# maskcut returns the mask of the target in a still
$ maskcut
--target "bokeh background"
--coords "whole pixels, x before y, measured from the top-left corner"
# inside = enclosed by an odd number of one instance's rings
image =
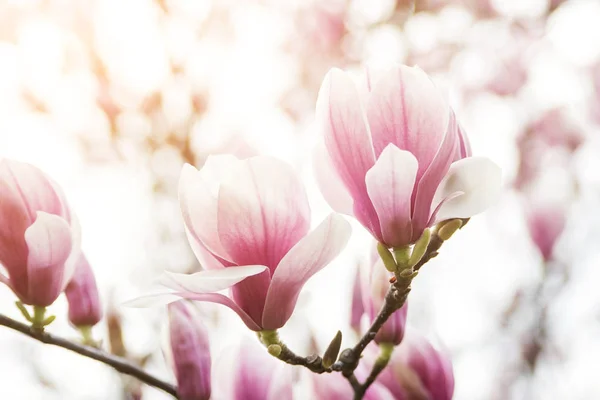
[[[199,267],[186,242],[176,197],[177,178],[184,162],[200,167],[209,154],[231,152],[241,157],[267,153],[292,163],[306,180],[316,224],[330,211],[312,180],[311,151],[316,140],[313,117],[317,91],[327,70],[335,66],[359,72],[366,65],[377,67],[393,63],[417,64],[430,74],[449,99],[471,140],[474,154],[490,157],[503,168],[505,190],[493,208],[469,222],[415,280],[410,298],[409,323],[452,353],[456,382],[455,399],[600,399],[600,289],[600,12],[600,2],[593,0],[341,0],[337,1],[223,0],[4,0],[0,2],[0,156],[31,162],[46,171],[63,186],[83,226],[83,247],[97,276],[107,317],[93,332],[106,349],[140,362],[163,379],[173,379],[163,354],[165,309],[126,309],[120,303],[145,292],[162,270],[193,272]],[[164,394],[123,377],[103,365],[37,342],[0,328],[0,399],[167,399]],[[357,340],[349,325],[351,286],[357,266],[368,252],[369,238],[357,223],[345,254],[311,280],[290,323],[282,331],[283,339],[300,353],[324,348],[339,328],[344,332],[344,346]],[[201,307],[210,326],[214,359],[250,334],[230,311],[209,304]],[[49,331],[76,339],[78,334],[66,323],[66,301],[62,298],[50,310],[59,317]],[[0,312],[19,318],[11,291],[0,286]],[[310,398],[303,373],[298,375],[298,398]]]

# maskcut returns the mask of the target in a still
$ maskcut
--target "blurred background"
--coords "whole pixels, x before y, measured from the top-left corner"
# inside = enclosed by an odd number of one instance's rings
[[[243,157],[265,153],[291,162],[304,177],[311,200],[315,225],[330,211],[312,180],[311,151],[316,140],[313,117],[316,95],[325,73],[333,66],[360,72],[365,65],[416,64],[429,73],[446,95],[471,139],[474,154],[489,157],[503,167],[505,190],[493,208],[469,222],[415,280],[410,298],[409,323],[452,353],[456,383],[455,399],[600,399],[600,381],[597,376],[600,354],[600,113],[600,3],[596,0],[344,0],[334,1],[286,0],[127,0],[1,0],[0,5],[0,156],[31,162],[47,172],[63,186],[83,226],[83,247],[96,274],[107,316],[93,332],[106,349],[141,363],[164,380],[173,378],[163,354],[165,309],[125,309],[120,303],[143,293],[162,270],[193,272],[199,268],[185,238],[176,196],[178,175],[184,162],[200,167],[208,155],[228,152]],[[44,346],[12,331],[0,329],[0,399],[164,399],[168,396],[123,377],[107,367],[60,349]],[[344,255],[310,281],[289,324],[282,330],[282,338],[301,354],[325,347],[339,328],[344,332],[344,346],[354,345],[356,336],[349,326],[352,285],[357,265],[366,257],[370,242],[362,227],[354,223],[355,233]],[[201,306],[211,326],[213,359],[249,333],[233,313],[217,305]],[[75,340],[78,334],[66,323],[66,301],[62,298],[50,309],[58,318],[49,331]],[[12,294],[5,286],[0,287],[0,312],[20,319]],[[306,376],[298,376],[298,398],[310,398],[302,386]]]

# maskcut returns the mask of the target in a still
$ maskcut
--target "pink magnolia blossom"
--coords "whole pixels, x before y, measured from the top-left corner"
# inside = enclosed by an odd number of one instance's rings
[[[64,289],[74,273],[80,250],[80,233],[77,221],[71,213],[60,188],[41,171],[30,164],[5,159],[0,162],[0,262],[6,271],[7,277],[0,272],[0,282],[7,284],[23,303],[43,307],[51,305]]]
[[[374,80],[367,74],[364,85],[357,85],[347,74],[337,69],[332,69],[323,82],[317,104],[317,119],[324,136],[324,146],[319,147],[315,159],[318,180],[325,198],[335,210],[355,217],[380,242],[390,247],[398,247],[414,243],[426,228],[446,219],[467,218],[485,210],[498,194],[501,178],[500,168],[486,158],[471,157],[469,144],[451,109],[433,83],[421,69],[399,66],[384,73],[379,80]]]
[[[347,380],[341,373],[333,373],[329,374],[311,374],[312,389],[314,394],[314,399],[330,399],[334,400],[351,399],[354,397],[354,392]],[[363,399],[368,400],[404,400],[404,397],[394,397],[390,391],[376,380],[368,389]],[[359,369],[355,372],[359,380],[364,380],[369,371],[367,371],[359,365]]]
[[[454,392],[454,378],[451,361],[446,355],[436,349],[424,338],[414,335],[407,335],[404,341],[394,352],[388,366],[378,377],[378,381],[390,391],[396,399],[410,399],[414,398],[436,400],[451,400]]]
[[[183,301],[178,301],[168,305],[169,319],[170,347],[173,367],[177,381],[177,392],[180,400],[208,400],[211,396],[211,359],[208,334],[205,326]]]
[[[254,331],[278,329],[283,326],[292,314],[301,289],[308,279],[332,261],[345,246],[350,234],[350,225],[341,215],[331,214],[310,233],[310,210],[305,190],[300,180],[289,165],[272,157],[259,156],[240,161],[232,156],[211,156],[200,171],[189,165],[185,165],[180,178],[179,197],[189,241],[197,257],[206,270],[191,275],[168,273],[162,283],[174,291],[175,295],[194,300],[219,303],[233,309],[248,327]],[[231,296],[215,293],[231,287]],[[147,304],[143,298],[129,304],[134,305]]]
[[[74,275],[64,291],[67,299],[69,308],[68,315],[69,320],[75,327],[90,327],[95,325],[102,319],[103,311],[96,282],[93,271],[85,255],[81,253]]]
[[[229,354],[229,361],[221,365],[218,376],[219,382],[214,385],[220,384],[221,388],[218,398],[225,400],[268,400],[293,399],[293,368],[270,355],[267,351],[256,339],[244,338],[233,354]]]
[[[390,285],[389,280],[390,275],[384,266],[380,258],[375,261],[364,265],[361,278],[362,288],[362,298],[364,309],[369,319],[370,323],[372,323],[383,306],[384,300]],[[406,324],[408,308],[408,303],[405,303],[401,308],[393,313],[380,329],[374,339],[376,343],[389,343],[395,345],[401,344],[404,335]]]
[[[555,243],[563,232],[566,221],[566,211],[564,205],[550,204],[533,204],[528,206],[526,212],[526,220],[531,238],[534,244],[539,250],[544,260],[547,261],[551,259]]]

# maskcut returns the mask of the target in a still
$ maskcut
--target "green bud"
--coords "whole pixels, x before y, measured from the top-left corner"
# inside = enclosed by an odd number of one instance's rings
[[[270,354],[275,357],[279,357],[279,356],[281,353],[282,349],[280,345],[274,344],[272,344],[268,346],[267,349],[269,353]]]
[[[407,268],[411,252],[410,246],[402,246],[398,247],[393,249],[393,250],[396,262],[397,265],[400,270],[406,269]]]
[[[442,222],[437,230],[437,233],[441,240],[446,241],[463,225],[463,221],[459,219],[454,219],[448,221]]]
[[[322,364],[325,368],[329,368],[334,364],[337,359],[341,347],[342,339],[342,333],[338,329],[338,331],[324,353],[322,360]]]
[[[377,243],[377,250],[383,262],[386,269],[391,272],[395,272],[398,268],[398,267],[395,260],[394,261],[394,257],[387,247],[381,243]]]
[[[427,250],[430,240],[431,236],[431,232],[429,228],[426,228],[418,240],[413,247],[412,253],[408,261],[408,266],[412,268],[414,266],[421,260]]]

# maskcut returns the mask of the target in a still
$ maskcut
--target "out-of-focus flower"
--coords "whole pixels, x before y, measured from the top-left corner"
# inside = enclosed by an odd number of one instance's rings
[[[354,395],[354,391],[346,379],[339,373],[332,373],[330,374],[311,374],[312,387],[315,399],[351,399]],[[388,389],[377,381],[369,387],[363,399],[368,400],[403,400],[405,397],[394,397]],[[359,373],[365,371],[356,371],[360,375],[364,375]]]
[[[172,362],[177,381],[177,392],[180,399],[185,400],[208,400],[211,396],[211,360],[208,335],[206,328],[183,301],[178,301],[168,305],[169,317],[170,345],[173,358]]]
[[[63,291],[73,275],[80,251],[80,232],[78,223],[68,207],[61,189],[41,171],[30,164],[5,159],[0,162],[0,262],[7,271],[8,276],[0,275],[0,281],[10,287],[23,303],[41,307],[50,306]]]
[[[234,310],[249,328],[255,331],[277,329],[283,326],[292,314],[301,289],[308,279],[332,261],[346,245],[350,235],[350,225],[341,215],[332,214],[310,233],[310,210],[305,190],[300,180],[288,164],[270,157],[259,156],[240,161],[232,156],[211,156],[200,171],[186,164],[182,171],[179,188],[179,197],[189,241],[197,257],[207,270],[191,275],[168,273],[162,283],[174,291],[176,295],[193,300],[220,303]],[[217,292],[229,287],[233,290],[231,298]],[[144,299],[139,299],[131,305],[145,304]]]
[[[368,74],[359,88],[345,72],[333,68],[323,82],[317,104],[317,118],[324,135],[324,146],[319,147],[316,154],[317,176],[324,196],[335,210],[354,216],[365,226],[378,241],[389,247],[407,246],[418,240],[426,228],[444,220],[455,218],[467,218],[485,210],[497,196],[501,182],[500,168],[486,158],[471,157],[468,141],[449,106],[428,76],[418,68],[400,66],[388,70],[376,81]]]
[[[448,357],[434,348],[428,341],[421,337],[411,335],[407,337],[394,353],[387,368],[380,374],[378,381],[386,387],[396,399],[417,399],[440,400],[451,400],[454,392],[454,378],[451,361]]]
[[[228,382],[222,397],[226,400],[266,400],[293,399],[292,368],[269,355],[265,348],[259,345],[258,341],[245,338],[237,350],[232,365],[223,365],[228,368],[219,372],[220,381]]]
[[[81,253],[74,275],[64,291],[68,302],[69,310],[68,314],[69,320],[75,327],[90,327],[96,325],[102,318],[103,312],[96,282],[93,271],[85,255]]]
[[[351,304],[350,326],[357,332],[361,332],[361,321],[365,311],[363,303],[362,287],[363,285],[361,278],[361,267],[357,268],[353,289]]]
[[[547,261],[551,259],[555,243],[562,233],[564,229],[566,221],[566,211],[564,205],[558,204],[531,204],[526,207],[526,220],[531,238],[534,244],[539,250],[544,260]]]
[[[362,296],[363,305],[370,322],[373,322],[383,305],[385,297],[389,288],[389,274],[379,257],[376,261],[364,265],[361,280],[363,285]],[[408,307],[408,303],[405,303],[402,308],[393,313],[380,329],[374,339],[377,344],[386,343],[396,345],[400,344],[403,338],[406,325]]]

